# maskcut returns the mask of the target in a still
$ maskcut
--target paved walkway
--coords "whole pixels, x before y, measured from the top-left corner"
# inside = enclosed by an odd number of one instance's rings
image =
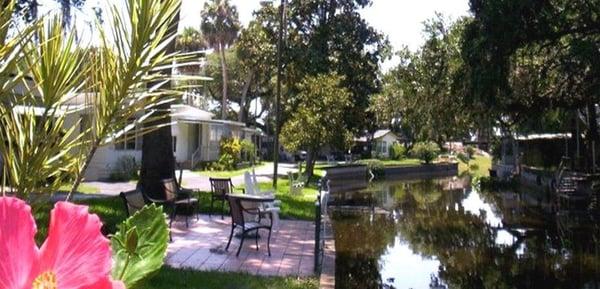
[[[116,196],[121,192],[135,189],[136,183],[134,182],[106,182],[95,181],[91,182],[83,182],[85,185],[97,188],[98,192],[96,195]],[[189,170],[184,170],[182,177],[183,187],[204,191],[210,191],[209,177],[201,175],[197,172],[193,172]],[[260,182],[268,182],[272,180],[273,170],[273,164],[270,164],[256,168],[257,180]],[[289,171],[295,172],[297,169],[294,164],[279,164],[278,169],[278,176],[286,176]],[[244,175],[232,177],[232,181],[234,185],[243,187],[244,183]]]
[[[310,276],[314,274],[314,226],[313,222],[281,220],[279,230],[273,232],[271,240],[271,257],[268,256],[266,244],[266,231],[262,230],[259,242],[259,251],[256,250],[254,239],[250,238],[246,239],[239,257],[235,257],[240,241],[234,237],[228,251],[224,250],[229,236],[231,225],[228,216],[223,220],[218,217],[209,218],[205,215],[201,215],[200,220],[190,223],[190,228],[185,228],[185,222],[178,222],[173,224],[173,242],[169,243],[166,264],[176,268],[189,268],[204,271],[246,272],[254,275],[273,276]]]

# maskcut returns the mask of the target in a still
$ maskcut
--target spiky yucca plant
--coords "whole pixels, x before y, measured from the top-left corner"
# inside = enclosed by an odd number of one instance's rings
[[[69,182],[72,186],[72,192],[76,190],[91,159],[98,147],[118,140],[124,131],[145,121],[156,120],[155,111],[158,104],[171,101],[178,95],[178,91],[162,88],[173,79],[170,74],[154,73],[176,62],[180,63],[188,61],[176,53],[167,54],[166,47],[175,39],[174,29],[169,29],[179,10],[180,0],[147,1],[143,0],[127,0],[126,12],[112,6],[109,22],[111,31],[107,31],[98,23],[100,43],[97,47],[81,47],[73,33],[63,31],[60,18],[45,18],[11,39],[7,37],[11,19],[11,9],[4,9],[0,14],[0,42],[13,44],[0,46],[0,152],[3,159],[3,193],[5,188],[25,199],[33,192],[50,193],[57,191],[62,184]],[[89,119],[85,128],[79,129],[81,115]],[[145,126],[144,132],[154,128]]]

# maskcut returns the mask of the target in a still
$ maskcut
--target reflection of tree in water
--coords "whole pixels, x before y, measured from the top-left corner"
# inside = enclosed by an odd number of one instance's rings
[[[384,288],[379,272],[378,261],[387,248],[393,245],[395,236],[400,235],[407,243],[412,251],[425,257],[436,258],[440,263],[438,275],[449,288],[600,288],[597,282],[600,275],[599,245],[600,233],[595,220],[589,215],[554,214],[544,211],[539,202],[528,203],[522,192],[517,201],[509,199],[507,194],[485,192],[480,194],[480,198],[490,205],[494,214],[498,214],[503,224],[497,227],[486,223],[486,214],[475,214],[462,208],[462,202],[470,193],[462,190],[443,191],[437,180],[406,184],[396,184],[388,190],[388,197],[394,197],[398,214],[397,222],[387,216],[379,215],[370,220],[369,214],[337,215],[335,224],[338,271],[336,280],[339,288]],[[500,232],[512,234],[512,242],[496,242]]]
[[[369,215],[359,215],[352,213],[347,214],[342,212],[337,212],[334,216],[335,219],[334,226],[336,245],[336,288],[361,289],[380,288],[381,284],[378,261],[389,245],[393,243],[396,233],[394,227],[394,222],[385,215],[374,216],[371,222]]]
[[[430,257],[436,257],[441,263],[439,275],[450,288],[582,288],[585,284],[597,279],[596,275],[600,273],[597,255],[597,245],[589,243],[593,236],[598,236],[593,228],[579,228],[569,236],[557,236],[554,222],[548,220],[542,212],[533,213],[528,211],[536,208],[522,208],[524,213],[512,217],[510,227],[494,227],[486,223],[484,214],[475,215],[465,210],[458,204],[458,210],[454,210],[454,204],[442,203],[448,200],[442,198],[439,203],[431,203],[424,206],[402,206],[403,216],[398,223],[398,228],[403,238],[407,240],[413,252]],[[513,234],[514,244],[503,244],[495,242],[501,228]],[[509,214],[516,208],[506,207],[496,198],[486,198],[487,201],[496,200],[491,205],[494,211]],[[566,242],[572,246],[565,247]],[[534,220],[535,216],[542,219]]]

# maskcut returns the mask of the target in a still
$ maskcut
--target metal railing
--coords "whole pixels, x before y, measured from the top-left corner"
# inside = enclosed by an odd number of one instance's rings
[[[323,190],[323,180],[319,180],[318,185],[318,195],[317,199],[315,203],[315,233],[314,256],[314,270],[315,274],[319,275],[321,271],[322,267],[324,253],[325,241],[325,227],[323,223],[323,218],[326,213],[327,207],[327,196],[328,192]]]

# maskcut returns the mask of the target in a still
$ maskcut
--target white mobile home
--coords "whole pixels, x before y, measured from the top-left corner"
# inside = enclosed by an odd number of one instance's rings
[[[235,137],[252,141],[257,133],[255,129],[247,128],[244,123],[214,119],[212,113],[185,104],[173,104],[171,108],[173,147],[173,153],[177,162],[184,168],[193,168],[200,162],[219,160],[219,142],[222,137]],[[136,127],[123,134],[122,141],[104,146],[98,149],[85,173],[86,180],[98,180],[107,179],[120,158],[127,156],[131,156],[141,163],[142,137],[137,131]]]

